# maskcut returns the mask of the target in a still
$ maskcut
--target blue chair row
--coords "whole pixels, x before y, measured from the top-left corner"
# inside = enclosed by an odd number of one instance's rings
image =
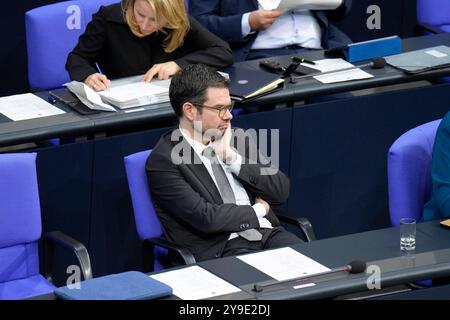
[[[46,259],[46,277],[40,274],[39,269],[38,241],[41,237],[41,215],[36,168],[36,153],[23,153],[19,154],[4,154],[0,156],[0,287],[0,300],[20,299],[52,292],[55,287],[50,281],[52,276],[51,267],[53,263],[53,254],[55,245],[72,252],[76,255],[84,279],[92,279],[92,273],[89,256],[85,247],[80,243],[58,231],[49,233],[44,236]]]
[[[0,156],[0,204],[1,208],[0,225],[0,299],[17,299],[51,292],[55,287],[39,273],[37,243],[41,236],[41,219],[36,167],[36,153],[23,153],[21,154],[5,154]],[[407,216],[417,219],[421,218],[423,206],[429,199],[431,187],[431,158],[436,130],[441,120],[436,120],[408,131],[395,141],[389,151],[388,163],[389,203],[392,225],[398,226],[400,218]],[[125,164],[132,200],[137,230],[141,239],[149,242],[154,250],[154,270],[159,270],[168,265],[167,249],[177,251],[186,264],[196,263],[194,257],[185,249],[177,246],[164,239],[162,228],[153,205],[145,172],[145,162],[151,151],[147,150],[125,157]],[[54,243],[60,245],[64,248],[68,248],[77,255],[84,279],[92,278],[89,256],[83,245],[59,232],[53,232],[45,236],[47,254],[50,258]],[[308,240],[314,240],[314,234],[308,228],[307,223],[303,222],[303,230]],[[287,222],[293,222],[302,227],[302,223],[292,219],[282,219]],[[53,264],[49,260],[47,266]],[[47,271],[47,279],[51,278]]]
[[[400,219],[406,217],[414,218],[419,221],[421,219],[424,205],[430,199],[431,185],[431,161],[435,135],[441,120],[436,120],[410,130],[397,139],[390,148],[388,155],[388,183],[390,216],[392,226],[399,226]],[[147,150],[130,155],[125,158],[125,164],[133,206],[137,230],[141,240],[150,242],[154,247],[154,270],[161,270],[168,261],[167,254],[167,248],[177,251],[187,264],[195,261],[194,257],[183,248],[178,247],[164,239],[162,229],[152,202],[149,186],[145,173],[145,162],[151,151]]]
[[[421,219],[424,205],[430,198],[431,186],[431,161],[434,142],[437,128],[441,120],[436,120],[410,130],[397,139],[390,148],[388,155],[388,181],[390,217],[392,226],[399,226],[400,219],[406,217],[414,218],[419,221]],[[145,173],[145,162],[151,151],[147,150],[130,155],[124,158],[132,200],[137,228],[139,236],[142,240],[149,241],[155,246],[154,269],[161,270],[167,262],[167,250],[161,248],[168,248],[173,249],[183,256],[186,263],[195,261],[191,254],[182,248],[175,247],[163,238],[163,232],[152,203],[149,186]]]

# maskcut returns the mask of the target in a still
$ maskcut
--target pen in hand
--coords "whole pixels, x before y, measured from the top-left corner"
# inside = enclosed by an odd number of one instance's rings
[[[292,56],[292,60],[296,62],[305,63],[313,65],[317,64],[314,61],[308,60],[304,58],[295,56]]]

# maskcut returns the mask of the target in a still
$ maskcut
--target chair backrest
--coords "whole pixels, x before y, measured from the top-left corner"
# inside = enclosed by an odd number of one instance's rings
[[[39,266],[37,245],[37,241],[41,236],[41,216],[36,167],[36,153],[21,153],[19,154],[0,154],[0,283],[23,278],[35,275],[39,273]]]
[[[79,37],[84,31],[87,25],[92,20],[92,14],[96,12],[101,5],[106,5],[118,2],[118,0],[76,0],[56,3],[39,7],[26,12],[25,17],[27,50],[28,60],[28,77],[31,90],[46,90],[59,87],[64,83],[70,81],[68,73],[65,69],[65,65],[68,54],[76,45]]]
[[[392,145],[388,153],[388,182],[389,206],[391,223],[394,227],[399,225],[399,220],[404,217],[409,217],[417,220],[421,218],[424,205],[430,198],[431,188],[431,167],[433,147],[437,129],[441,120],[435,120],[412,129],[400,136]]]
[[[131,197],[136,226],[140,239],[143,240],[155,237],[159,237],[163,235],[162,227],[152,202],[150,191],[145,169],[146,161],[151,152],[151,150],[144,151],[132,154],[124,158],[126,171]],[[160,270],[164,268],[164,264],[163,260],[167,259],[167,251],[161,248],[155,248],[154,257],[154,270]]]
[[[435,26],[450,25],[450,1],[446,0],[417,0],[417,16],[419,23],[426,23]]]

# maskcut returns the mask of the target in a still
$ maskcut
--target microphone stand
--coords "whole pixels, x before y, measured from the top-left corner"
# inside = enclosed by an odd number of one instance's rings
[[[261,292],[265,289],[263,288],[269,287],[275,285],[283,284],[291,282],[302,282],[306,280],[308,280],[313,277],[319,277],[317,276],[327,275],[339,272],[347,271],[349,270],[349,266],[344,266],[346,267],[343,267],[319,273],[303,276],[291,279],[289,279],[281,281],[274,281],[270,280],[269,282],[259,284],[255,283],[252,290],[256,292]]]
[[[292,282],[298,282],[311,279],[313,277],[317,277],[325,275],[328,275],[339,272],[348,272],[353,274],[365,272],[366,268],[366,263],[360,260],[354,260],[345,266],[326,271],[318,273],[285,280],[281,281],[273,281],[271,280],[267,282],[259,284],[255,283],[252,289],[252,291],[258,292],[262,292],[265,287]]]

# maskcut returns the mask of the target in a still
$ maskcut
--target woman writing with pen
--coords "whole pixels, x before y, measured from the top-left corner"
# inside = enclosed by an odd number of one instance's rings
[[[78,44],[68,56],[66,67],[72,80],[82,81],[96,91],[106,90],[110,83],[110,79],[120,78],[135,75],[144,74],[143,81],[149,81],[154,77],[161,79],[167,79],[189,64],[201,63],[217,68],[222,68],[232,64],[232,54],[228,44],[208,31],[195,20],[187,15],[183,0],[123,0],[119,3],[100,8],[88,25],[84,34],[80,36]]]

